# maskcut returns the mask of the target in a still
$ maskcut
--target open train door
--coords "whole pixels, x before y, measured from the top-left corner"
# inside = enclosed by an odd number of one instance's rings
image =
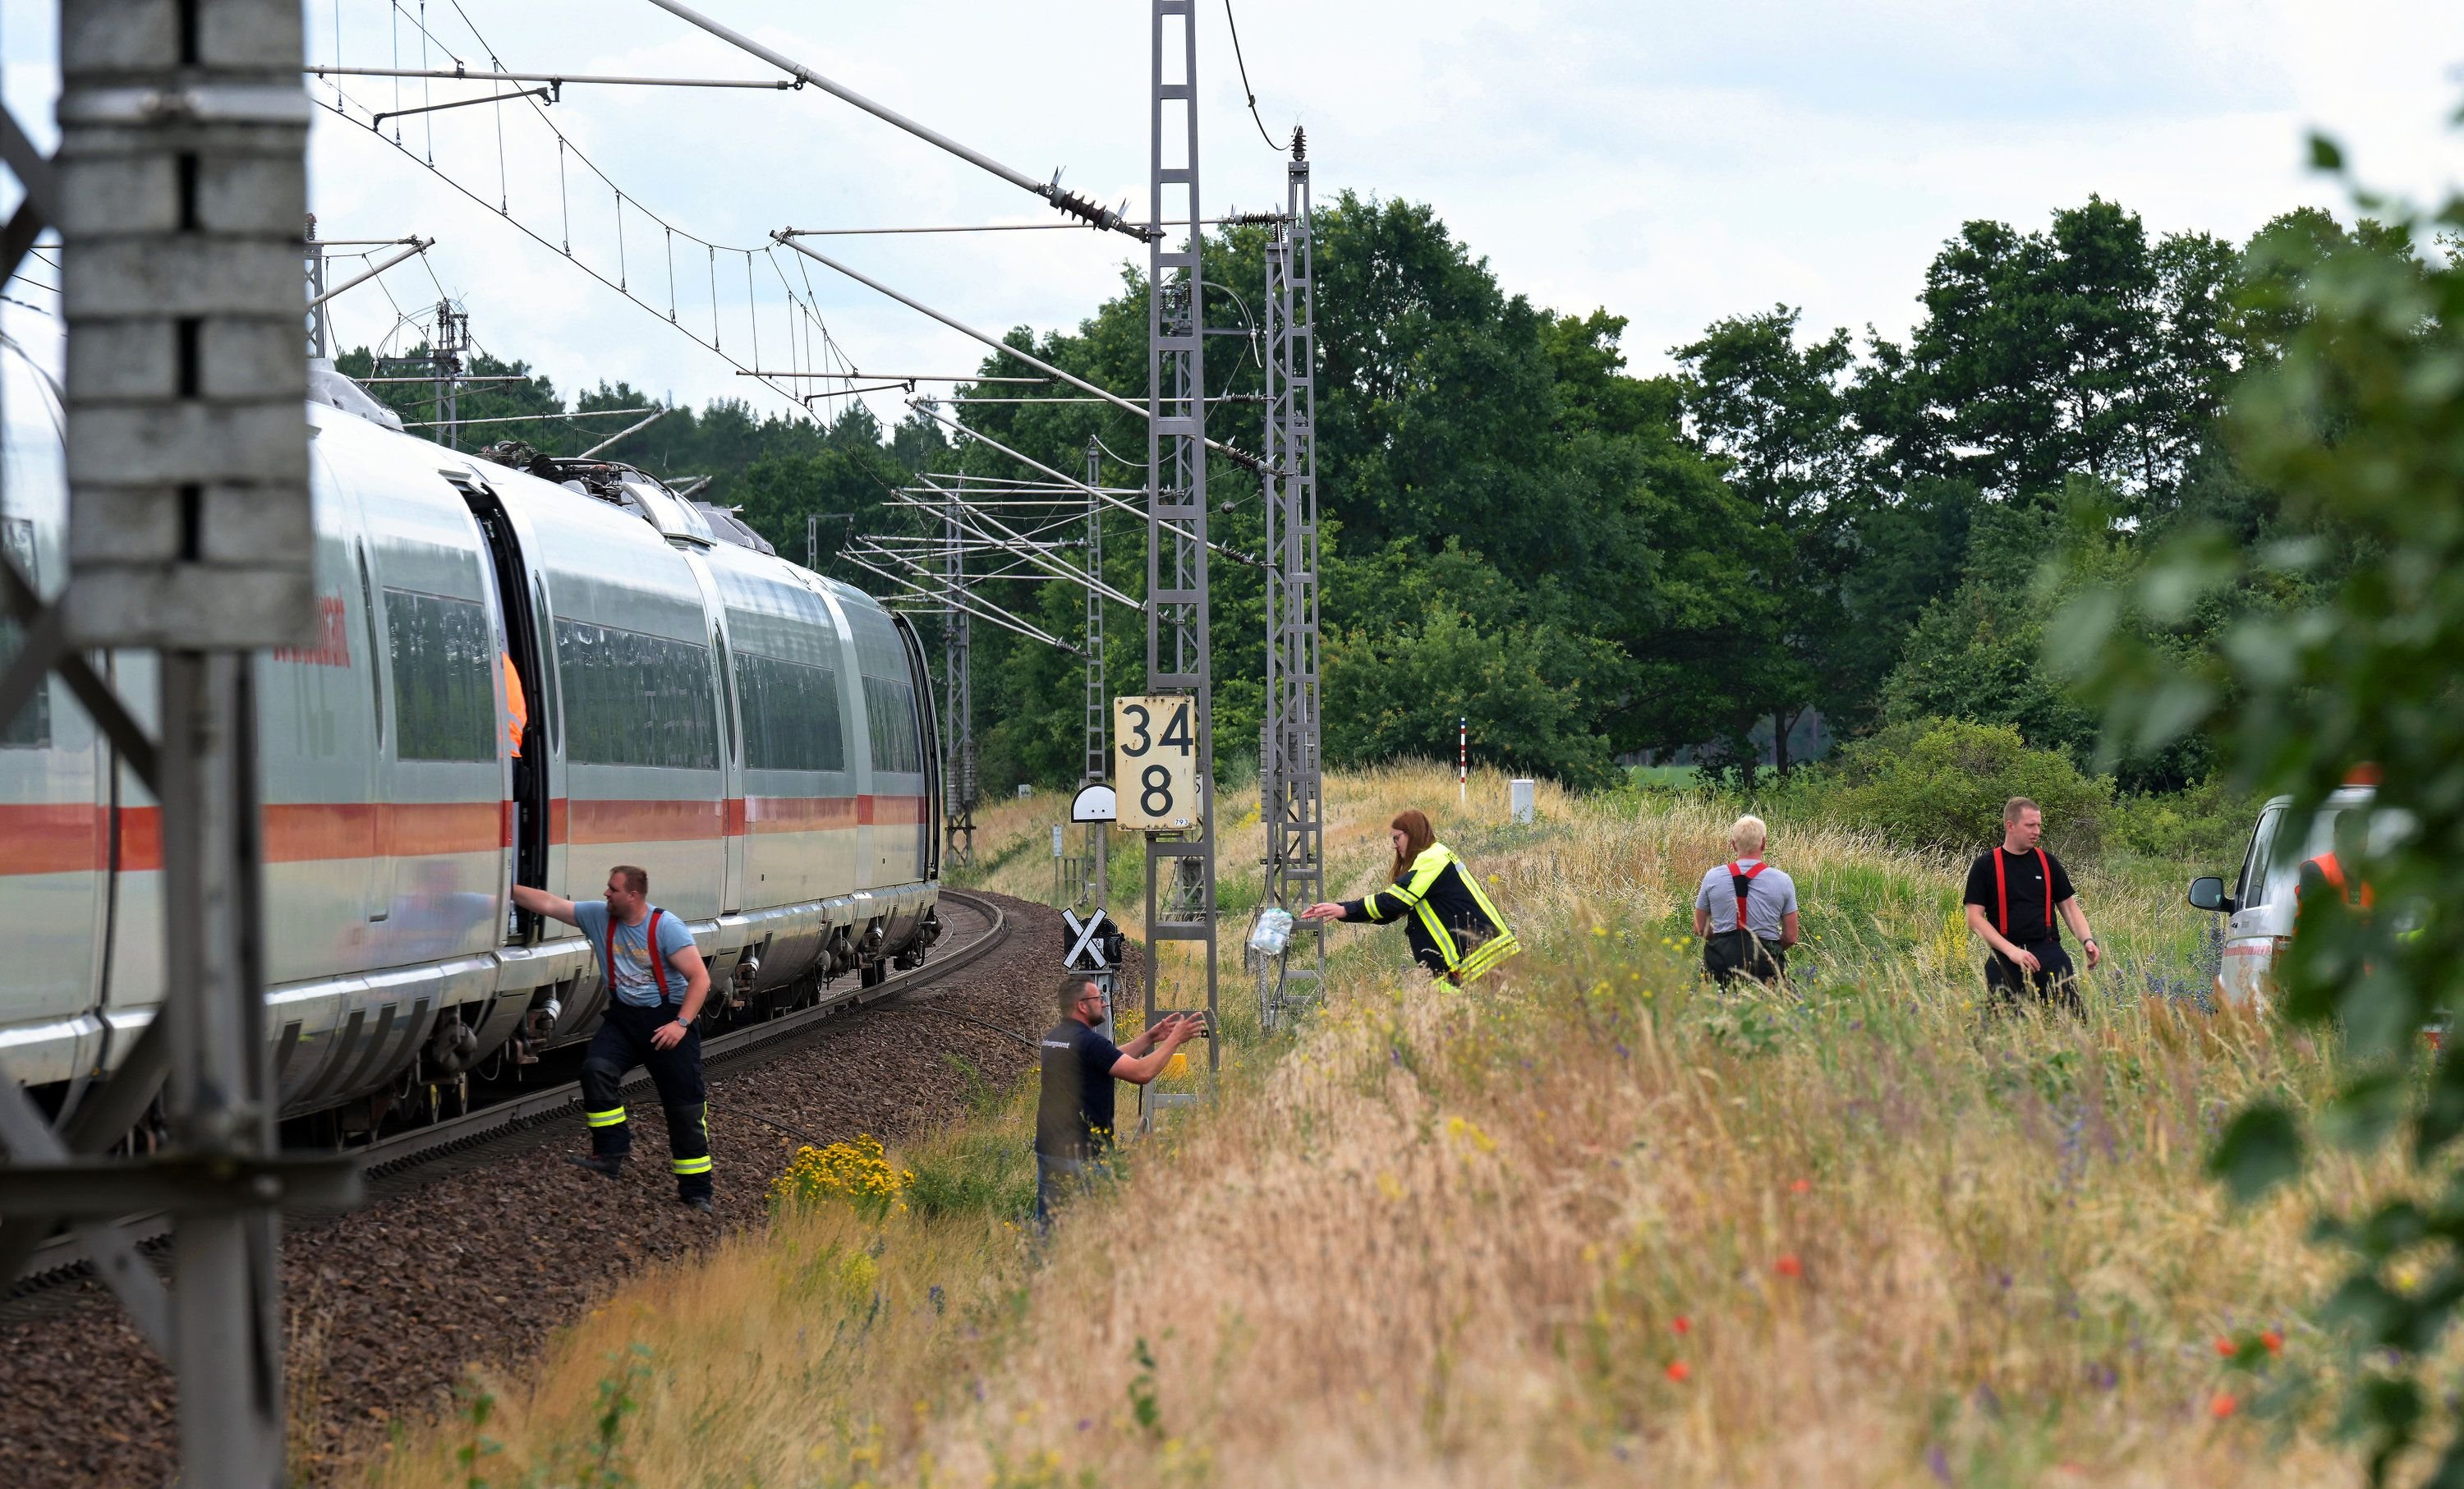
[[[471,476],[449,476],[476,521],[488,551],[488,571],[501,623],[499,690],[511,697],[501,679],[502,662],[510,662],[526,707],[518,753],[509,751],[505,799],[514,851],[514,883],[547,889],[552,763],[548,723],[556,701],[545,665],[537,587],[522,555],[517,535],[499,495],[483,481]],[[504,936],[506,944],[530,945],[539,939],[539,916],[517,909],[509,916]]]
[[[913,682],[923,768],[925,807],[922,815],[923,840],[918,852],[918,876],[925,883],[938,882],[939,874],[945,802],[942,746],[938,732],[938,712],[923,642],[911,619],[905,613],[891,609],[889,614],[903,643]]]

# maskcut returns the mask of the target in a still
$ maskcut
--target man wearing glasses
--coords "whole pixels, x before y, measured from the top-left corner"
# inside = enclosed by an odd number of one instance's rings
[[[1056,990],[1061,1021],[1041,1040],[1041,1087],[1035,1145],[1038,1175],[1036,1215],[1039,1227],[1048,1229],[1052,1207],[1067,1188],[1083,1188],[1112,1141],[1114,1124],[1114,1079],[1144,1085],[1160,1074],[1182,1044],[1205,1032],[1201,1015],[1172,1016],[1141,1031],[1126,1047],[1117,1047],[1096,1028],[1106,1018],[1106,996],[1090,976],[1074,973],[1065,976]]]

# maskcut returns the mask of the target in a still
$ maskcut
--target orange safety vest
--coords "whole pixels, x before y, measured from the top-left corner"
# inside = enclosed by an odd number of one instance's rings
[[[528,712],[526,699],[515,666],[508,655],[500,653],[501,668],[509,716],[508,727],[509,754],[517,759],[522,754],[522,737],[528,725]]]
[[[2365,882],[2359,886],[2358,895],[2353,889],[2336,853],[2331,850],[2306,861],[2309,865],[2318,867],[2322,877],[2347,903],[2365,910],[2371,909],[2374,901],[2373,887]]]
[[[2008,939],[2010,931],[2007,875],[2004,850],[1997,845],[1992,851],[1996,888],[1996,930]],[[2058,931],[2055,922],[2049,860],[2044,850],[2040,847],[2034,850],[2039,862],[2045,891],[2045,923],[2048,936],[2058,941]]]

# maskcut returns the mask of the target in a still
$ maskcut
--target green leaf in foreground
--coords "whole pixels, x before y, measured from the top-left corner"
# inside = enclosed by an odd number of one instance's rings
[[[2209,1173],[2224,1182],[2238,1204],[2252,1202],[2278,1184],[2299,1175],[2304,1157],[2303,1138],[2291,1113],[2279,1104],[2255,1105],[2237,1115],[2210,1157]]]

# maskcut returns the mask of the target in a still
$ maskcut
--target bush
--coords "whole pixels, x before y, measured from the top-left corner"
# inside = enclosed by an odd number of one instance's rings
[[[2091,858],[2101,848],[2114,805],[2111,780],[2082,775],[2066,754],[2029,747],[2014,728],[1936,718],[1887,729],[1844,748],[1830,789],[1820,793],[1823,813],[1850,825],[1874,829],[1900,845],[1970,854],[2000,839],[2001,810],[2009,798],[2025,795],[2044,810],[2047,846],[2070,858]]]
[[[2259,799],[2231,790],[2220,777],[2180,793],[2122,796],[2110,816],[2107,836],[2114,845],[2145,857],[2216,865],[2237,860],[2258,813]]]

